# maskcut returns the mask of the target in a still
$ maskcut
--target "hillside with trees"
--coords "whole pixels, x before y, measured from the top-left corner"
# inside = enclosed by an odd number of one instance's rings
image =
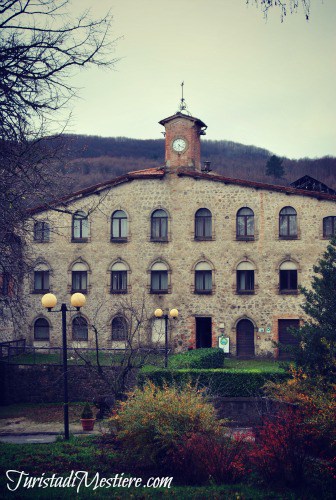
[[[126,173],[130,171],[162,166],[164,165],[164,139],[148,140],[141,140],[122,137],[108,138],[95,136],[73,135],[66,135],[61,138],[64,159],[62,164],[60,173],[68,175],[72,178],[72,185],[77,189],[96,184]],[[211,169],[215,173],[229,177],[251,180],[273,184],[287,185],[305,175],[310,175],[332,188],[336,189],[336,158],[328,156],[314,159],[304,158],[296,160],[281,158],[284,173],[283,177],[267,175],[267,164],[272,156],[271,152],[265,149],[224,140],[218,141],[202,140],[202,160],[211,162]]]

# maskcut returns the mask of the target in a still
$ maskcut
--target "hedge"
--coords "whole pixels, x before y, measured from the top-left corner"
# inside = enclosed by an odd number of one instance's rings
[[[172,370],[146,366],[138,373],[138,383],[141,387],[149,380],[160,387],[166,384],[176,384],[181,386],[189,382],[196,385],[200,388],[206,388],[208,394],[215,396],[228,397],[254,397],[263,394],[262,387],[268,381],[281,382],[285,380],[290,376],[286,373],[266,372],[252,372],[240,370],[210,369],[184,369]]]
[[[169,358],[169,368],[171,369],[194,368],[198,369],[215,368],[223,368],[225,356],[223,350],[219,348],[201,348],[203,349],[192,350],[177,354],[173,355]]]

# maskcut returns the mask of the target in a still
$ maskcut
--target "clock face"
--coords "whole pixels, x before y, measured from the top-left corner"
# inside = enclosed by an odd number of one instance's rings
[[[174,140],[172,144],[173,150],[177,152],[183,152],[186,148],[187,144],[185,139],[181,138],[178,138]]]

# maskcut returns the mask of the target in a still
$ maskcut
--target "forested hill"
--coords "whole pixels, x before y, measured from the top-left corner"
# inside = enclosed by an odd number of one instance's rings
[[[62,170],[75,178],[76,187],[81,188],[98,183],[131,171],[164,165],[164,139],[148,140],[143,140],[120,137],[112,138],[78,135],[66,135],[62,137],[63,147],[66,153],[67,164]],[[326,157],[315,159],[304,158],[299,160],[290,160],[283,157],[283,165],[285,169],[285,176],[281,180],[265,175],[265,168],[268,158],[273,154],[265,149],[224,140],[218,141],[202,140],[202,161],[211,161],[211,167],[213,172],[229,177],[253,180],[262,182],[288,185],[291,182],[307,174],[336,189],[336,157]]]

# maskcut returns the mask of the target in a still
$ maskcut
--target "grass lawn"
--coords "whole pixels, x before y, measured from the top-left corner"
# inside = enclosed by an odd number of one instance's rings
[[[96,437],[75,438],[73,436],[69,442],[59,442],[48,444],[27,444],[21,445],[0,443],[0,497],[8,499],[23,498],[74,498],[113,498],[124,499],[133,498],[137,499],[166,498],[170,497],[178,499],[226,499],[231,500],[246,499],[289,499],[299,498],[290,493],[284,493],[274,492],[239,484],[229,485],[196,487],[175,485],[173,479],[171,488],[152,489],[143,487],[135,488],[99,488],[93,491],[92,488],[81,487],[78,496],[75,488],[36,488],[26,489],[21,488],[14,492],[10,492],[7,488],[6,472],[8,469],[22,471],[38,477],[45,473],[45,477],[50,477],[53,473],[67,477],[71,471],[88,471],[90,480],[98,471],[101,477],[114,478],[115,474],[125,472],[121,468],[118,457],[111,444]],[[133,471],[131,477],[142,477],[144,485],[147,479]]]
[[[275,372],[279,373],[284,371],[284,363],[273,359],[256,359],[258,358],[250,359],[238,359],[234,357],[229,358],[225,358],[224,369],[235,370],[241,370],[255,372]]]
[[[36,364],[41,365],[45,364],[56,365],[62,365],[63,362],[62,357],[62,350],[45,349],[45,352],[29,352],[15,356],[10,357],[10,364]],[[123,353],[117,352],[109,351],[111,352],[99,351],[99,363],[103,366],[116,366],[120,365],[123,359]],[[68,354],[67,359],[68,365],[85,365],[85,362],[78,353],[68,348]],[[147,362],[162,367],[164,366],[164,354],[150,354],[146,360]],[[87,361],[93,365],[97,365],[97,360],[95,351],[79,351],[79,352],[85,359]],[[134,361],[137,365],[137,354],[134,357]]]

